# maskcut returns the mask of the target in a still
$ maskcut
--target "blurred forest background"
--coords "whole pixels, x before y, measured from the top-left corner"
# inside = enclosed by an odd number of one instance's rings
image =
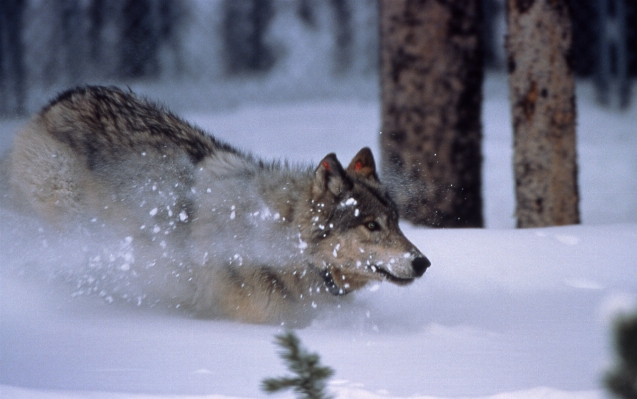
[[[161,85],[175,88],[172,92],[208,91],[208,95],[186,96],[170,106],[205,106],[207,102],[211,106],[223,106],[252,97],[279,100],[324,96],[354,96],[366,98],[378,95],[378,8],[375,0],[58,0],[0,0],[0,115],[6,117],[25,115],[43,105],[52,94],[70,86],[87,83],[123,84],[146,87],[148,92]],[[612,103],[613,87],[626,91],[622,101],[629,101],[628,82],[637,72],[637,2],[626,0],[572,0],[572,14],[574,35],[573,60],[577,76],[597,81],[599,102]],[[504,69],[504,0],[483,0],[483,31],[485,68],[496,71]]]

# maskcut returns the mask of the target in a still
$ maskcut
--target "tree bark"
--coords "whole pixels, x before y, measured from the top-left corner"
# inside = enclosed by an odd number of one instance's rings
[[[516,214],[518,227],[535,227],[574,224],[580,223],[575,138],[576,111],[571,46],[570,6],[568,0],[508,0],[507,43],[509,82],[514,130],[514,160],[516,195]]]
[[[61,16],[60,27],[62,31],[62,48],[60,49],[63,62],[64,74],[69,85],[77,85],[84,81],[84,73],[86,69],[83,64],[86,55],[84,50],[85,36],[82,28],[83,10],[79,0],[65,0],[60,2],[61,12]]]
[[[27,3],[23,0],[1,0],[0,5],[0,96],[0,116],[18,116],[26,114],[26,70],[24,62],[24,46],[22,41],[23,29],[23,14]]]
[[[336,74],[343,74],[349,70],[352,64],[353,31],[352,26],[352,20],[353,18],[350,1],[348,0],[331,0],[330,3],[334,12],[335,38],[335,53],[334,51],[335,66],[334,70]]]
[[[159,73],[159,33],[156,21],[155,2],[148,0],[126,0],[123,4],[121,19],[120,67],[119,72],[120,78],[131,79],[151,77],[157,77]]]
[[[381,143],[383,176],[402,216],[413,223],[438,227],[483,227],[481,184],[481,140],[482,136],[481,111],[483,71],[480,23],[481,19],[481,0],[450,1],[435,0],[380,0],[382,119]]]
[[[223,0],[223,7],[224,17],[222,30],[226,67],[228,74],[234,74],[264,72],[270,70],[276,61],[274,52],[266,41],[267,30],[275,12],[272,0],[246,0],[242,1],[230,0]]]

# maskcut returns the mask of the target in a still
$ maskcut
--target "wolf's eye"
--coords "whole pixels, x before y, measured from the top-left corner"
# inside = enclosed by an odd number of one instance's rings
[[[370,231],[376,231],[380,229],[380,225],[378,223],[374,221],[370,221],[365,224],[365,227]]]

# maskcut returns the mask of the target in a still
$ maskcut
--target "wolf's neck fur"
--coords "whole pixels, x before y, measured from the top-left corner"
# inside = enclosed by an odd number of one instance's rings
[[[312,182],[312,173],[310,169],[294,168],[278,164],[265,164],[244,155],[222,153],[213,155],[196,166],[194,182],[195,195],[199,196],[196,207],[191,233],[206,239],[194,241],[214,242],[215,252],[223,254],[230,250],[239,252],[227,256],[242,255],[241,250],[248,256],[253,256],[266,264],[271,260],[275,264],[285,263],[298,265],[304,251],[309,249],[307,232],[301,230],[301,226],[306,226],[310,216],[310,204],[308,200]],[[210,232],[208,226],[217,226],[218,231]],[[202,254],[210,250],[201,247]]]
[[[222,314],[227,307],[226,302],[242,307],[245,321],[257,322],[279,320],[293,308],[310,310],[320,296],[322,302],[334,300],[321,270],[310,263],[313,246],[308,230],[303,227],[311,224],[311,193],[313,182],[312,170],[277,164],[266,165],[245,157],[225,154],[219,157],[212,156],[200,164],[195,174],[195,191],[200,198],[191,230],[193,245],[206,244],[193,248],[193,260],[203,260],[198,277],[197,303],[219,303]],[[206,254],[217,259],[208,267]],[[217,231],[211,232],[209,226],[216,226]]]

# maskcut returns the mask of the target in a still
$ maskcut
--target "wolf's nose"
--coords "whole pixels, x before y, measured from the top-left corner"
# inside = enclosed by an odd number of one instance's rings
[[[424,256],[423,256],[415,258],[412,262],[412,267],[417,278],[423,275],[426,270],[431,264],[431,262]]]

